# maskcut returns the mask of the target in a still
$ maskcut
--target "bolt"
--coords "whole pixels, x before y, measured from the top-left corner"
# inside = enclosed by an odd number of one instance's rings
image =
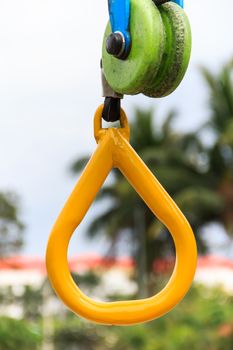
[[[111,33],[108,37],[106,41],[106,50],[109,54],[119,58],[121,58],[124,52],[125,46],[125,42],[123,34],[119,32],[114,32],[116,33]]]

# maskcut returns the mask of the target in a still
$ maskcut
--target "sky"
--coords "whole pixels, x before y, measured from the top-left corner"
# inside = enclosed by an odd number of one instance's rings
[[[108,18],[107,0],[90,1],[62,0],[0,0],[0,162],[1,166],[0,179],[0,189],[16,191],[21,198],[21,216],[27,227],[24,253],[30,255],[44,255],[49,232],[59,212],[77,180],[77,176],[70,176],[69,167],[73,160],[81,155],[91,153],[95,148],[92,125],[94,111],[102,101],[99,65],[103,33]],[[208,117],[207,102],[207,91],[199,72],[199,66],[204,65],[215,71],[233,55],[232,24],[233,0],[207,0],[203,1],[185,0],[185,9],[190,19],[193,36],[193,45],[191,61],[188,71],[181,85],[171,96],[157,100],[148,98],[142,95],[126,97],[122,104],[130,119],[133,115],[133,107],[154,107],[160,120],[169,109],[174,108],[180,111],[176,127],[186,130],[194,129]],[[80,226],[71,243],[71,253],[100,251],[105,243],[103,238],[92,244],[85,239],[85,227],[97,211],[92,207],[86,218]]]

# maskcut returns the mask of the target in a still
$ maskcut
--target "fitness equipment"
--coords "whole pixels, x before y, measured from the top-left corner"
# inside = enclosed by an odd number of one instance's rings
[[[103,105],[97,109],[94,119],[94,133],[98,146],[85,169],[71,195],[56,222],[49,239],[46,259],[49,278],[57,294],[71,310],[81,316],[98,323],[116,325],[130,325],[151,320],[163,315],[173,308],[183,297],[189,289],[195,272],[197,255],[194,236],[188,223],[176,205],[133,149],[129,143],[129,127],[125,113],[121,110],[120,122],[121,128],[102,129],[101,124]],[[82,220],[89,208],[106,178],[113,167],[117,167],[128,180],[155,215],[163,222],[172,235],[176,249],[176,264],[172,275],[166,287],[158,294],[148,299],[107,303],[97,302],[86,296],[77,286],[70,275],[67,258],[67,251],[70,239],[73,233]]]
[[[111,34],[110,23],[106,30],[103,49],[103,83],[105,102],[97,109],[94,119],[94,135],[98,145],[68,200],[60,214],[53,228],[48,242],[46,256],[46,264],[49,278],[57,294],[74,313],[97,323],[113,325],[131,325],[151,320],[160,317],[169,311],[184,297],[192,282],[196,267],[197,257],[197,251],[195,239],[191,228],[184,216],[165,190],[129,144],[130,131],[127,118],[120,106],[123,90],[131,93],[142,92],[149,96],[158,96],[168,94],[178,85],[183,76],[189,55],[190,45],[187,21],[182,9],[175,3],[164,4],[157,8],[151,0],[131,0],[129,5],[129,0],[110,0],[109,4],[110,18],[113,22],[118,8],[122,9],[122,20],[116,20],[114,25],[117,30]],[[109,173],[114,166],[120,170],[158,219],[167,227],[173,238],[176,250],[176,263],[172,276],[163,290],[156,295],[147,299],[139,300],[104,303],[95,301],[84,294],[74,282],[70,273],[67,258],[67,253],[70,239],[91,205]],[[120,128],[102,128],[102,119],[109,121],[120,120]],[[112,79],[119,88],[112,87],[105,76],[106,70],[109,70]],[[121,73],[121,80],[110,71]],[[106,46],[111,54],[105,52]],[[172,28],[179,28],[177,33]],[[176,0],[180,5],[182,1]]]

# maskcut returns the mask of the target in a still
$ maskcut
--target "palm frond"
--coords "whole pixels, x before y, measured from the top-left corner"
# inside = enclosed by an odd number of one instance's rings
[[[162,124],[161,128],[161,132],[163,136],[163,138],[169,138],[171,134],[175,133],[174,132],[173,125],[174,120],[177,116],[177,112],[174,110],[170,110],[172,111],[169,111],[165,119]]]
[[[90,158],[91,157],[85,156],[81,158],[80,158],[73,162],[73,164],[71,164],[70,171],[74,174],[76,174],[80,172],[84,169],[88,162]]]
[[[202,224],[203,225],[212,221],[218,221],[224,209],[224,202],[221,196],[215,191],[211,189],[204,187],[195,187],[193,188],[187,188],[180,192],[175,198],[176,202],[181,209],[185,214],[193,225],[198,225]]]

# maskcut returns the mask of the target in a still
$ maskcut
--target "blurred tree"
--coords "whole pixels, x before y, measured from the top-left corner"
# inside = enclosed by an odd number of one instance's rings
[[[0,350],[34,350],[38,349],[41,342],[41,337],[39,329],[35,327],[29,326],[26,322],[12,319],[5,317],[0,317]]]
[[[28,285],[29,286],[25,286],[25,288],[24,292],[18,299],[19,303],[21,303],[23,309],[24,319],[34,321],[41,319],[41,308],[43,301],[42,290]]]
[[[233,338],[233,322],[232,318],[233,308],[233,298],[219,289],[208,289],[198,286],[194,286],[183,301],[173,310],[167,315],[152,322],[135,326],[123,327],[109,327],[93,324],[77,318],[73,316],[57,324],[54,340],[56,349],[79,350],[103,350],[179,350],[216,350],[232,350]]]
[[[18,197],[12,193],[0,193],[0,257],[4,257],[9,255],[9,254],[17,252],[21,248],[23,244],[23,236],[24,226],[19,217]]]
[[[100,277],[95,274],[94,271],[90,270],[91,271],[86,271],[84,274],[80,275],[81,274],[72,273],[73,280],[80,285],[85,289],[96,287],[100,282]]]
[[[68,350],[100,350],[104,348],[101,343],[101,337],[98,333],[97,328],[92,324],[88,323],[84,321],[81,321],[76,318],[71,316],[70,318],[67,318],[65,322],[61,322],[57,324],[54,336],[54,344],[56,349],[59,350],[67,349]]]
[[[213,143],[207,148],[208,160],[207,176],[209,180],[209,184],[219,195],[223,203],[223,206],[219,216],[216,217],[216,221],[223,223],[228,233],[233,234],[233,59],[230,62],[223,66],[219,73],[213,74],[207,69],[202,67],[202,72],[210,92],[209,97],[210,118],[204,127],[212,132],[213,138]]]
[[[169,315],[147,324],[124,328],[115,330],[117,336],[117,340],[109,350],[162,350],[166,349],[173,350],[186,350],[187,348],[191,350],[204,350],[208,349],[215,350],[231,350],[233,338],[233,324],[232,319],[233,303],[233,299],[220,290],[216,289],[209,290],[201,287],[193,287],[186,297]]]
[[[100,284],[101,280],[100,276],[95,273],[94,271],[90,270],[89,271],[85,271],[85,273],[83,274],[72,273],[72,276],[74,281],[85,293],[89,293],[94,291],[96,287],[98,287]]]

